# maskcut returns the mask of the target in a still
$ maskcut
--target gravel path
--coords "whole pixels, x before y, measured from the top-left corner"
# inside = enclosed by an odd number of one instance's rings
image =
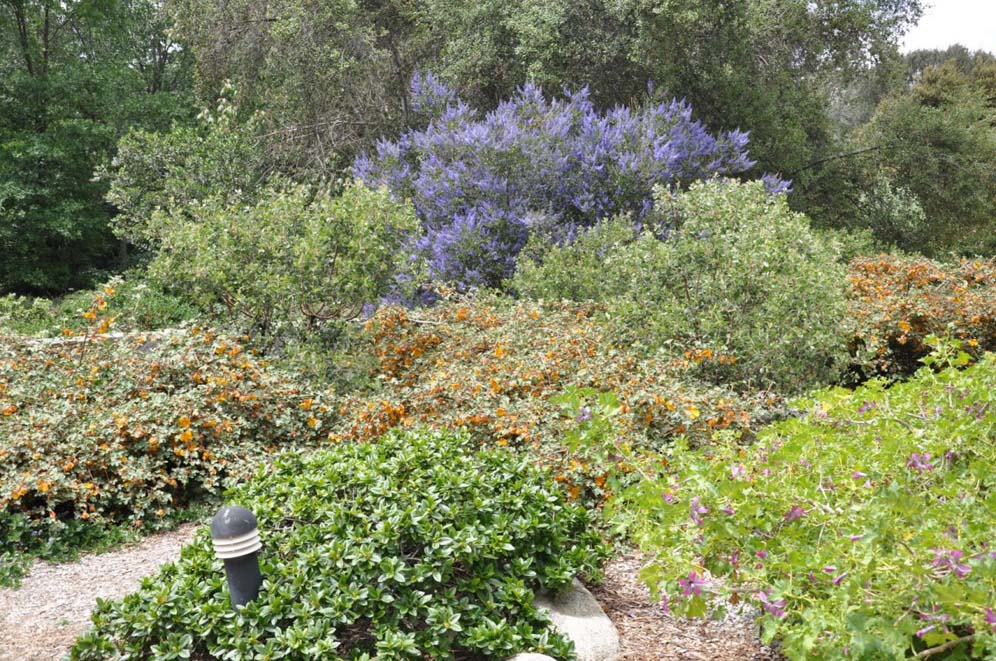
[[[35,661],[61,659],[68,651],[77,636],[87,628],[91,612],[97,598],[119,598],[137,589],[141,578],[155,573],[160,565],[178,559],[180,547],[191,540],[196,524],[186,524],[173,531],[152,536],[137,543],[112,552],[85,556],[76,562],[55,564],[37,561],[18,589],[0,589],[0,659],[15,661]]]
[[[90,614],[97,598],[119,598],[137,589],[141,578],[155,573],[161,564],[178,559],[180,547],[190,541],[196,528],[196,524],[186,524],[173,531],[156,535],[113,552],[84,556],[77,562],[56,564],[37,561],[18,589],[0,589],[0,661],[46,661],[63,658],[78,635],[88,627]],[[635,577],[643,561],[639,554],[629,553],[613,558],[605,568],[606,579],[603,585],[590,589],[619,630],[623,661],[681,660],[686,661],[772,661],[781,658],[758,641],[749,615],[731,616],[723,622],[693,622],[677,620],[662,613],[658,606],[649,603],[649,592]]]

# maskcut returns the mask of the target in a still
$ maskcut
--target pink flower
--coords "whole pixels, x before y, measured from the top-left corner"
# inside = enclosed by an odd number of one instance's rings
[[[773,615],[774,617],[779,618],[785,617],[785,610],[786,602],[784,599],[774,600],[769,599],[767,592],[762,591],[758,593],[758,598],[764,610]]]
[[[695,595],[700,596],[702,589],[706,582],[694,572],[690,572],[687,579],[679,579],[678,583],[683,589],[683,595],[688,596]]]
[[[803,516],[807,514],[807,510],[795,504],[784,516],[786,521],[793,521],[803,517]]]
[[[697,525],[702,525],[703,523],[702,514],[708,514],[710,510],[702,505],[700,503],[700,498],[696,496],[690,500],[690,519]]]
[[[916,470],[921,473],[926,471],[933,470],[934,466],[930,463],[931,455],[930,453],[925,453],[922,455],[918,453],[913,453],[907,463],[908,468]]]
[[[986,623],[990,624],[994,632],[996,632],[996,613],[990,608],[986,606],[985,611],[986,614],[985,619]]]

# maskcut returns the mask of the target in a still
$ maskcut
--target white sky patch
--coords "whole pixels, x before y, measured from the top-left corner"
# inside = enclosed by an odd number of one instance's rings
[[[919,23],[902,40],[900,48],[903,53],[919,49],[944,49],[951,45],[958,43],[971,50],[985,50],[996,55],[996,0],[927,0],[924,14]]]

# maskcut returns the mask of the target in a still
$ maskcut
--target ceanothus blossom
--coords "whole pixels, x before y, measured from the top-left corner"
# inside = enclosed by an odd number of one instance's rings
[[[677,99],[636,108],[618,107],[602,113],[593,105],[586,88],[559,99],[546,98],[539,87],[528,83],[486,115],[474,111],[433,75],[417,75],[412,82],[412,107],[423,126],[406,131],[396,141],[380,140],[373,153],[360,155],[353,164],[353,175],[371,186],[385,185],[395,197],[412,201],[423,231],[408,250],[425,258],[432,277],[462,287],[499,285],[514,272],[517,257],[530,235],[540,231],[546,240],[567,244],[582,230],[619,213],[629,213],[638,227],[652,207],[654,186],[673,187],[699,179],[738,174],[754,166],[747,153],[748,134],[737,130],[714,134],[693,117],[689,103]],[[769,175],[764,179],[770,191],[784,192],[789,184]]]

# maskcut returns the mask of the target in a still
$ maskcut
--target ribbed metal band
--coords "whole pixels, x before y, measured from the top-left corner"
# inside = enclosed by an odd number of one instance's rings
[[[250,554],[261,549],[261,544],[258,529],[254,529],[243,535],[235,537],[222,539],[212,539],[215,551],[216,557],[220,559],[228,559],[242,557]]]

